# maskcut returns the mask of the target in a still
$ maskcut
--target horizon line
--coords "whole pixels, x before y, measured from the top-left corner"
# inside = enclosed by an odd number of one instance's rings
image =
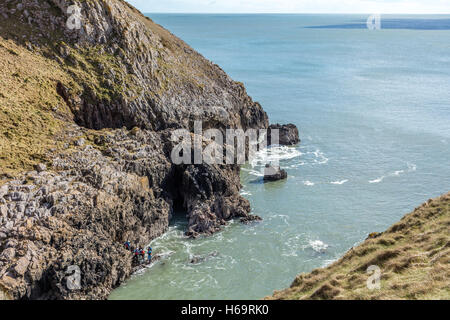
[[[292,13],[278,12],[155,12],[141,11],[142,13],[151,14],[194,14],[198,15],[215,14],[239,15],[243,14],[264,15],[324,15],[370,15],[374,14],[387,15],[450,15],[450,12],[446,13],[407,13],[403,12],[403,13],[398,12],[392,13],[371,13],[367,12],[349,13],[342,13],[320,12],[315,13],[303,12]]]

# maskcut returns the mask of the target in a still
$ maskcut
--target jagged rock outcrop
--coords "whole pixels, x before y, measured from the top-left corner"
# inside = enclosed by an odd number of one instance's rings
[[[273,124],[268,127],[267,135],[268,135],[268,145],[277,144],[274,140],[276,140],[272,136],[272,130],[277,130],[278,140],[279,145],[289,146],[296,145],[300,143],[299,132],[297,127],[293,124],[279,125],[281,124]]]
[[[240,195],[239,165],[175,165],[170,159],[172,130],[182,128],[192,131],[194,121],[201,120],[204,129],[215,128],[223,131],[228,128],[268,128],[268,119],[262,108],[248,96],[242,84],[233,81],[217,66],[208,61],[183,42],[121,0],[71,1],[81,9],[80,29],[67,29],[67,21],[74,17],[67,11],[69,2],[54,0],[8,0],[0,3],[0,54],[5,62],[18,70],[11,79],[15,79],[28,69],[46,65],[57,71],[53,76],[45,76],[41,70],[34,70],[36,75],[23,80],[40,92],[26,102],[40,114],[58,124],[46,133],[45,139],[55,141],[54,147],[46,149],[46,163],[37,163],[34,169],[13,167],[15,174],[0,174],[0,181],[5,181],[0,187],[0,298],[29,299],[103,299],[132,273],[131,254],[121,247],[125,240],[142,247],[166,231],[174,208],[179,206],[186,211],[189,224],[188,235],[193,237],[215,233],[230,219],[241,217],[245,221],[257,219],[250,215],[250,203]],[[10,98],[7,87],[0,93],[1,105],[20,109],[21,105]],[[67,284],[74,266],[81,271],[80,287],[75,289]],[[18,136],[4,131],[1,142],[14,144]],[[31,82],[38,76],[45,80],[45,84]],[[41,103],[37,98],[52,97]],[[8,159],[8,155],[2,153],[0,159]],[[28,64],[19,70],[21,61]],[[28,156],[25,149],[20,155]],[[6,112],[8,118],[14,114]]]
[[[232,218],[242,217],[246,217],[250,211],[250,203],[244,198],[235,196],[236,192],[240,189],[239,168],[236,166],[217,166],[201,165],[199,166],[190,166],[183,172],[182,181],[182,192],[184,196],[184,207],[187,208],[188,213],[189,228],[187,233],[189,236],[196,237],[200,234],[212,234],[220,230],[223,225]]]
[[[54,0],[28,0],[20,1],[10,0],[3,4],[0,11],[8,17],[7,21],[11,27],[28,23],[33,32],[25,37],[17,35],[17,40],[27,44],[35,50],[54,57],[72,74],[83,90],[77,92],[60,85],[59,90],[73,111],[77,123],[85,127],[97,129],[126,127],[130,129],[136,126],[144,129],[157,130],[176,127],[191,128],[194,120],[201,120],[205,129],[210,127],[233,128],[258,128],[267,127],[267,116],[259,104],[252,101],[242,84],[234,81],[221,69],[204,58],[179,39],[121,0],[73,1],[80,9],[80,29],[68,29],[67,23],[71,17],[67,12],[70,4],[66,1]],[[90,70],[88,77],[78,69]],[[10,37],[15,37],[14,30],[10,30]],[[45,45],[51,40],[51,48]]]

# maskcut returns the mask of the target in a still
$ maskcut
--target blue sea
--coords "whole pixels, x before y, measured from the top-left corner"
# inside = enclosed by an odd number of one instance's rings
[[[233,221],[224,231],[206,239],[190,240],[183,237],[186,220],[177,216],[166,235],[152,242],[154,253],[165,257],[150,268],[132,278],[111,295],[111,299],[259,299],[291,284],[297,274],[330,264],[366,238],[369,233],[383,231],[426,200],[450,191],[450,16],[381,16],[381,30],[367,30],[366,15],[237,15],[148,14],[151,18],[181,38],[207,58],[220,66],[235,80],[243,82],[253,99],[260,102],[273,123],[295,123],[299,128],[302,142],[298,147],[273,149],[272,154],[289,173],[288,181],[262,184],[257,163],[245,165],[242,170],[243,195],[251,201],[253,212],[264,219],[262,223],[246,226]],[[201,263],[191,265],[190,260],[196,256],[206,257]]]

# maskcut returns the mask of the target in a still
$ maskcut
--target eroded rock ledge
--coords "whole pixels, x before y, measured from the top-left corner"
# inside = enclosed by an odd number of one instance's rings
[[[15,49],[0,47],[6,61],[16,54],[30,60],[30,65],[49,64],[59,71],[59,78],[49,78],[44,93],[56,97],[58,103],[38,110],[61,124],[62,131],[50,137],[55,140],[55,147],[47,150],[47,164],[34,171],[26,168],[17,174],[0,177],[9,181],[0,187],[0,297],[16,299],[105,299],[109,293],[129,276],[131,271],[131,254],[122,248],[122,243],[127,240],[143,247],[166,231],[174,208],[181,207],[186,211],[189,223],[188,236],[216,233],[229,219],[241,217],[245,222],[258,219],[249,215],[250,205],[239,193],[239,166],[175,165],[170,160],[172,130],[180,128],[192,130],[194,121],[202,120],[204,129],[248,128],[268,128],[268,119],[262,108],[248,96],[242,84],[233,81],[217,66],[208,61],[183,42],[121,0],[72,1],[82,9],[81,30],[70,30],[65,26],[68,18],[66,1],[48,0],[11,0],[0,3],[0,39]],[[71,290],[67,287],[68,267],[77,265],[81,272],[81,289]]]
[[[188,213],[189,229],[186,234],[193,236],[216,233],[229,219],[239,217],[248,218],[250,210],[248,201],[239,196],[239,167],[175,166],[157,150],[164,150],[164,133],[138,130],[134,135],[122,128],[106,135],[95,136],[92,140],[105,146],[105,151],[99,151],[95,142],[80,143],[78,139],[70,145],[68,151],[55,158],[49,171],[29,171],[19,179],[8,182],[0,188],[0,239],[1,243],[0,266],[0,284],[13,298],[46,299],[106,298],[110,290],[125,280],[131,271],[131,254],[122,248],[122,243],[127,240],[143,246],[167,231],[175,202],[180,203]],[[74,292],[67,289],[64,285],[67,278],[66,269],[73,264],[79,266],[83,275],[82,290]]]

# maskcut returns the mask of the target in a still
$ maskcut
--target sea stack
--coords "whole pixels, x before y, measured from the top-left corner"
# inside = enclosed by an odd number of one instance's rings
[[[272,130],[278,130],[279,134],[279,140],[278,144],[285,146],[291,146],[296,145],[300,143],[299,132],[298,128],[293,124],[287,124],[283,125],[279,124],[271,124],[268,129],[268,145],[277,144],[276,141],[272,141]]]
[[[276,181],[287,179],[287,172],[279,167],[276,167],[269,164],[268,163],[265,167],[264,172],[264,180],[265,182]]]

